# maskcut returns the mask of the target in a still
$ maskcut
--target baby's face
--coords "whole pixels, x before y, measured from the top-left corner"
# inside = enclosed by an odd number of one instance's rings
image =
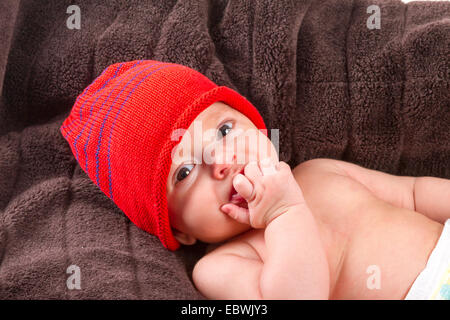
[[[232,180],[235,175],[242,172],[244,167],[249,161],[260,160],[268,157],[278,160],[277,152],[268,137],[259,131],[256,127],[248,118],[238,111],[221,102],[216,102],[201,113],[184,133],[180,142],[172,153],[172,162],[167,182],[167,197],[170,223],[175,236],[182,244],[192,244],[197,239],[207,243],[216,243],[221,242],[250,229],[249,225],[239,223],[220,210],[221,205],[232,201],[231,196],[235,191],[232,184]],[[245,206],[245,202],[238,205]]]

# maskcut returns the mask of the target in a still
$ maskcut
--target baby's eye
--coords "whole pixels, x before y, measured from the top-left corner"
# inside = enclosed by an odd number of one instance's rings
[[[192,170],[194,166],[194,164],[184,164],[177,172],[175,178],[175,183],[179,182],[186,178],[190,173]]]
[[[227,122],[220,126],[217,133],[217,138],[220,139],[227,135],[231,130],[233,126],[234,125],[230,122]]]

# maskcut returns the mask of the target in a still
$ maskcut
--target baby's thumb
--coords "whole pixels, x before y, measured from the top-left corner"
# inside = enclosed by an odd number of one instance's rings
[[[253,186],[251,182],[245,176],[241,174],[237,174],[233,179],[232,183],[235,189],[239,195],[241,195],[248,203],[251,198],[253,191]]]
[[[248,209],[243,208],[234,204],[229,203],[227,204],[222,205],[221,210],[237,221],[241,223],[250,225],[250,222],[249,213]]]

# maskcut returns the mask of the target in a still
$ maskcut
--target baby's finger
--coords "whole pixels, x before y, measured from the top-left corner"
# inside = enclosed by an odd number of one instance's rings
[[[252,195],[254,189],[252,184],[245,176],[241,174],[237,174],[233,179],[233,186],[239,195],[241,196],[248,202]]]
[[[257,180],[258,179],[263,175],[261,171],[257,162],[255,161],[251,161],[253,162],[250,162],[245,166],[244,171],[245,176],[254,184]]]
[[[260,161],[260,167],[263,175],[266,176],[276,174],[277,172],[275,165],[270,158],[266,158]]]
[[[248,209],[243,208],[238,206],[234,204],[226,204],[221,207],[221,210],[237,221],[244,224],[250,224],[249,212]]]

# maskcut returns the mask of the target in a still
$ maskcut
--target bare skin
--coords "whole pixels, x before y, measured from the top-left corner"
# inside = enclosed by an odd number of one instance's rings
[[[417,276],[424,267],[442,231],[443,223],[450,215],[450,185],[450,180],[427,177],[399,177],[367,169],[345,162],[327,159],[316,159],[301,164],[292,171],[287,165],[272,158],[270,165],[276,169],[273,174],[267,174],[268,167],[262,166],[259,155],[257,163],[237,164],[232,161],[224,164],[211,163],[190,167],[190,176],[173,184],[173,176],[181,171],[179,166],[173,165],[168,181],[169,208],[175,237],[182,243],[188,245],[194,243],[197,239],[214,244],[194,268],[193,279],[198,290],[209,299],[403,299]],[[217,127],[222,123],[213,112],[229,112],[226,105],[218,105],[198,117],[208,126]],[[368,266],[377,266],[381,273],[381,289],[370,290],[367,286]],[[247,204],[228,201],[231,184]],[[235,118],[236,127],[252,127],[239,113],[228,113]],[[246,154],[255,151],[244,149]],[[199,201],[208,206],[198,206]],[[222,141],[228,144],[232,139]]]
[[[317,159],[299,165],[293,171],[295,179],[301,187],[307,204],[314,216],[327,258],[329,270],[329,289],[327,299],[404,299],[415,279],[425,266],[429,256],[441,234],[443,226],[441,222],[450,217],[450,202],[440,208],[431,208],[424,205],[423,201],[434,199],[442,203],[446,202],[441,199],[449,199],[450,181],[436,178],[423,178],[416,186],[416,201],[413,195],[415,178],[388,175],[340,161],[325,159]],[[267,259],[267,252],[263,229],[253,229],[212,251],[206,257],[216,255],[216,261],[220,261],[219,255],[232,254],[254,260],[263,265]],[[265,298],[252,295],[242,296],[242,289],[233,296],[234,289],[227,287],[218,295],[219,290],[209,290],[207,285],[202,293],[211,298],[218,299],[250,299]],[[371,290],[367,287],[368,267],[375,265],[381,270],[381,288]],[[204,259],[209,261],[204,268],[200,266],[197,281],[203,285],[202,277],[209,272],[208,279],[218,272],[211,258]],[[423,206],[424,212],[440,221],[435,221],[423,214],[413,210],[416,205]],[[427,194],[427,190],[440,185],[440,193]],[[381,187],[388,184],[398,192]],[[285,299],[296,299],[299,297],[281,297]],[[245,282],[237,285],[239,287],[245,286]],[[300,234],[297,241],[303,241]]]

